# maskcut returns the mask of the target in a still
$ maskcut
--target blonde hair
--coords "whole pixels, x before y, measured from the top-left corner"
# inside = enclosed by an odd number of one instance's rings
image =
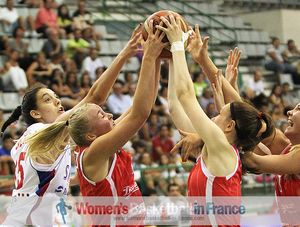
[[[63,151],[69,140],[69,135],[68,133],[66,121],[61,121],[52,124],[49,126],[37,132],[30,136],[26,139],[26,143],[29,145],[28,150],[28,155],[33,159],[39,158],[43,158],[54,162],[57,158]]]
[[[69,141],[69,135],[78,146],[85,146],[90,144],[90,142],[86,140],[85,135],[90,129],[89,125],[89,121],[87,115],[85,111],[89,105],[87,104],[77,108],[74,112],[70,117],[68,121],[61,121],[53,123],[49,126],[41,130],[30,136],[26,140],[26,142],[29,146],[28,150],[28,154],[32,159],[41,158],[49,160],[53,163],[57,158],[63,151],[65,147]]]

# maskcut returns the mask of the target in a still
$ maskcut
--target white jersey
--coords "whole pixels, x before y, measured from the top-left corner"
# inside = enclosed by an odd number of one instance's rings
[[[57,159],[54,163],[49,165],[35,163],[27,154],[28,146],[25,142],[25,139],[30,135],[43,128],[48,125],[37,123],[28,127],[28,128],[12,149],[11,154],[16,166],[15,175],[16,176],[15,183],[15,188],[12,193],[13,199],[11,206],[8,210],[8,216],[3,224],[18,226],[27,224],[40,225],[41,223],[45,225],[45,216],[40,212],[52,213],[48,210],[43,207],[42,197],[45,202],[45,198],[50,195],[54,195],[59,197],[67,195],[69,184],[71,161],[71,154],[70,147],[66,146],[65,150]],[[39,210],[37,215],[37,210]]]

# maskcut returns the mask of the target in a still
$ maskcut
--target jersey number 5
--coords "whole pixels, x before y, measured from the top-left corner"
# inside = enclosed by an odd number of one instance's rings
[[[19,158],[17,164],[17,170],[18,170],[16,178],[17,184],[17,188],[15,189],[19,189],[23,186],[24,174],[24,170],[22,165],[21,162],[25,160],[26,152],[21,152],[19,156]]]

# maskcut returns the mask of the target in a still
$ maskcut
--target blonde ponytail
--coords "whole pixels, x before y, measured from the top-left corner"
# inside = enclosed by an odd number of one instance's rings
[[[42,158],[52,162],[54,162],[57,158],[63,151],[69,140],[68,125],[65,121],[61,121],[52,124],[49,126],[41,130],[30,136],[26,139],[26,143],[29,145],[28,150],[28,155],[34,160]]]

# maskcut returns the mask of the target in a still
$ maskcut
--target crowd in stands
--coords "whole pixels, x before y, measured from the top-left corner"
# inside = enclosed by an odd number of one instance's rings
[[[44,84],[53,90],[61,98],[63,106],[67,109],[76,105],[88,92],[93,82],[105,71],[106,67],[99,56],[101,49],[99,42],[101,34],[94,30],[92,14],[86,9],[85,1],[79,0],[78,9],[71,15],[66,4],[59,5],[52,0],[45,0],[41,2],[35,18],[22,18],[15,9],[13,0],[7,0],[7,4],[0,9],[0,21],[6,29],[6,36],[2,36],[0,42],[0,50],[5,60],[4,65],[0,66],[1,80],[1,90],[5,92],[16,91],[21,97],[28,87],[38,82]],[[188,167],[182,165],[179,154],[169,153],[172,148],[180,138],[180,134],[174,127],[169,114],[167,96],[168,74],[168,63],[166,60],[161,66],[161,80],[159,93],[151,114],[148,120],[139,132],[124,148],[131,153],[134,161],[135,176],[144,195],[185,194],[188,171]],[[284,131],[287,124],[286,111],[300,101],[295,96],[288,83],[274,85],[270,95],[266,95],[261,69],[255,69],[252,78],[239,89],[243,97],[253,103],[261,110],[270,113],[278,128]],[[292,40],[288,41],[286,50],[282,53],[278,50],[280,42],[276,37],[267,52],[266,69],[279,73],[292,73],[295,83],[299,82],[300,63],[299,59],[300,53]],[[124,72],[124,78],[120,78],[115,84],[106,104],[103,109],[114,114],[115,119],[126,111],[132,103],[132,99],[135,89],[139,72]],[[212,89],[203,71],[192,63],[189,66],[195,90],[199,103],[211,119],[218,114],[214,102]],[[5,175],[13,174],[13,163],[9,155],[15,139],[25,130],[24,124],[15,124],[2,139],[2,147],[0,151],[0,174]],[[29,45],[23,37],[34,37],[45,38],[45,41],[39,53],[34,56],[30,54],[28,50]],[[14,182],[10,179],[0,179],[0,193],[11,191]],[[39,7],[39,1],[35,0],[20,2],[32,7]],[[0,124],[4,122],[3,111],[0,111]],[[64,49],[61,39],[68,39]],[[159,167],[168,165],[172,167],[163,169]]]

